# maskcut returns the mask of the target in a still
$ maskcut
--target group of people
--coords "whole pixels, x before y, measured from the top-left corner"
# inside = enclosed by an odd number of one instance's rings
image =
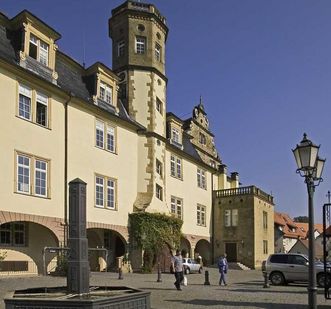
[[[184,274],[183,259],[180,250],[179,251],[177,248],[175,256],[174,254],[173,256],[171,251],[172,258],[171,262],[172,264],[172,269],[174,270],[175,280],[174,284],[177,290],[181,291],[181,284],[184,280]],[[219,259],[218,262],[218,267],[220,275],[219,282],[220,287],[223,283],[224,286],[227,286],[226,275],[228,271],[228,264],[226,256],[226,254],[222,254]]]

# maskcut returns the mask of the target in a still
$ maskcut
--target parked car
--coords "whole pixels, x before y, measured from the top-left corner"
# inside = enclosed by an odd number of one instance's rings
[[[189,258],[183,258],[184,273],[187,274],[194,272],[202,273],[202,267],[196,260]]]
[[[283,285],[289,282],[302,281],[308,282],[309,261],[307,256],[303,254],[292,254],[279,253],[275,254],[271,254],[266,261],[263,261],[262,266],[262,270],[263,274],[267,273],[269,279],[273,285]],[[320,287],[324,287],[325,283],[325,275],[326,277],[328,287],[331,283],[331,267],[327,267],[327,273],[324,272],[324,264],[320,262],[315,263],[317,285]]]

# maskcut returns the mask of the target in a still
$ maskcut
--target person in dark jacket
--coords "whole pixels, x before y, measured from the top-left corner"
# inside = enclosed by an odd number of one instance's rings
[[[219,259],[218,264],[219,272],[220,274],[219,285],[223,285],[221,284],[223,283],[225,287],[227,284],[226,280],[226,276],[228,269],[228,263],[225,254],[222,254]]]

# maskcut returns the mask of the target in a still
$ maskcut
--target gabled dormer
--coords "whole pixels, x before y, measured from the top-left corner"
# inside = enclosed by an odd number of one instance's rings
[[[25,10],[20,13],[10,20],[10,27],[12,39],[12,42],[16,42],[19,56],[19,61],[20,65],[49,80],[56,84],[58,76],[55,70],[56,55],[56,51],[58,47],[55,43],[61,36],[61,35],[27,10]]]
[[[167,137],[171,144],[181,149],[183,149],[183,121],[172,113],[167,113]]]
[[[214,141],[214,135],[210,132],[209,127],[209,122],[205,108],[200,96],[200,100],[199,104],[194,107],[192,117],[186,120],[183,127],[188,134],[192,137],[191,142],[195,147],[195,148],[204,162],[214,168],[217,168],[221,161],[217,152]]]
[[[107,67],[103,63],[97,62],[91,66],[87,69],[84,77],[84,81],[93,99],[93,103],[105,109],[113,112],[118,114],[117,96],[118,98],[118,84],[119,80],[118,76],[114,73]]]

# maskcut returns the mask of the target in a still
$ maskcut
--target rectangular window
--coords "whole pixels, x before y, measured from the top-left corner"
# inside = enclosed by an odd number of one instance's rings
[[[104,123],[100,121],[96,121],[96,146],[102,148],[104,147]]]
[[[15,222],[10,222],[12,223],[7,223],[0,225],[0,245],[7,246],[25,246],[26,244],[26,225],[25,223]]]
[[[27,120],[32,121],[44,127],[48,127],[48,122],[49,114],[48,116],[49,104],[49,97],[39,91],[33,90],[27,86],[19,83],[18,113],[19,117]]]
[[[197,225],[204,226],[206,226],[206,207],[198,204],[197,207]]]
[[[47,118],[48,102],[48,97],[45,95],[39,92],[37,92],[36,95],[36,123],[45,127],[49,126],[48,125],[47,122],[48,116]]]
[[[17,191],[23,193],[30,194],[30,167],[31,163],[30,162],[30,158],[27,156],[21,155],[17,155]]]
[[[161,47],[157,42],[155,45],[155,58],[157,61],[161,61]]]
[[[197,171],[197,183],[198,187],[205,189],[207,188],[206,183],[206,171],[202,169],[198,168]]]
[[[28,87],[20,84],[19,87],[19,117],[32,121],[31,106],[32,90]]]
[[[263,240],[263,254],[268,254],[268,241],[267,240]]]
[[[35,161],[35,194],[41,196],[46,197],[47,195],[47,163],[48,162],[37,159]]]
[[[263,211],[263,228],[266,229],[268,228],[268,216],[267,212]]]
[[[182,199],[175,197],[171,197],[171,213],[175,215],[175,217],[182,219],[182,213],[183,215],[182,206]]]
[[[145,53],[146,45],[146,38],[141,36],[137,36],[136,39],[136,53],[139,54],[143,54]]]
[[[162,165],[161,160],[160,162],[157,158],[156,161],[156,170],[157,174],[159,174],[161,178],[163,174],[162,170],[163,171]]]
[[[35,59],[41,63],[46,66],[48,66],[49,45],[36,37],[32,34],[30,34],[29,49],[29,56]]]
[[[102,177],[96,176],[95,181],[95,188],[96,206],[99,207],[104,207],[104,178]]]
[[[238,209],[233,209],[231,210],[227,209],[229,210],[225,210],[224,215],[224,223],[225,227],[236,226],[238,226]]]
[[[123,56],[125,51],[125,44],[124,40],[120,41],[119,41],[117,45],[117,51],[118,57]]]
[[[109,177],[101,176],[97,175],[96,177],[95,175],[95,203],[96,207],[112,209],[113,210],[117,209],[116,208],[116,191],[117,183],[115,179]]]
[[[156,197],[160,200],[162,201],[163,199],[163,190],[161,186],[157,184],[156,185]]]
[[[172,138],[173,142],[174,142],[178,144],[180,144],[179,135],[179,130],[175,128],[172,128]]]
[[[163,107],[162,101],[158,98],[156,98],[156,109],[162,116],[163,112],[163,108],[162,105]]]
[[[44,197],[48,197],[49,177],[49,172],[48,170],[49,162],[46,160],[23,154],[17,154],[17,163],[16,161],[17,169],[17,186],[16,188],[17,192],[27,194]],[[34,176],[32,181],[31,175],[35,175]]]
[[[102,100],[106,102],[111,105],[112,105],[112,95],[113,91],[111,86],[103,82],[100,82],[100,93],[99,95],[101,100]]]
[[[96,120],[96,147],[104,149],[110,152],[115,153],[116,149],[116,139],[115,128],[107,124],[100,120]]]
[[[170,160],[171,176],[181,179],[182,179],[182,159],[172,154],[171,155]]]

